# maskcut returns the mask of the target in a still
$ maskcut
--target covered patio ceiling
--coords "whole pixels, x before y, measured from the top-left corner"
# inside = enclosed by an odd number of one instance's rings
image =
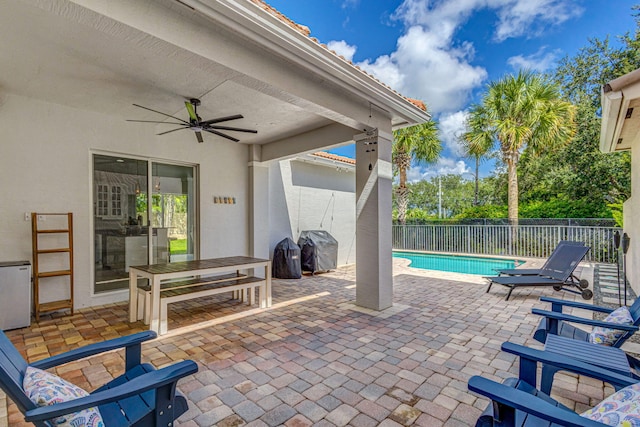
[[[203,102],[198,111],[203,120],[240,113],[245,117],[228,125],[259,130],[257,134],[236,134],[244,144],[265,144],[336,124],[361,132],[368,125],[366,114],[355,112],[354,107],[388,117],[395,126],[406,126],[428,116],[399,95],[375,81],[278,18],[270,15],[252,2],[202,1],[193,2],[157,1],[117,2],[117,8],[112,2],[55,0],[48,2],[3,0],[0,21],[0,95],[6,92],[95,112],[122,117],[124,126],[149,126],[149,132],[158,133],[176,127],[165,124],[124,123],[124,119],[163,120],[163,116],[132,106],[135,103],[188,120],[183,101],[197,97]],[[340,76],[361,79],[351,82],[343,78],[342,82],[355,90],[364,85],[371,85],[384,99],[346,98],[337,84]],[[323,54],[339,64],[324,64],[316,75],[309,75],[305,69],[311,62],[322,60]],[[405,110],[404,115],[377,106],[387,104],[390,98]],[[327,91],[319,97],[317,88],[305,96],[305,82],[311,82]],[[296,58],[298,49],[309,51],[312,58]],[[291,43],[291,51],[283,51],[278,44]],[[220,137],[207,133],[205,140]],[[238,3],[242,3],[247,10],[238,10]],[[277,84],[286,81],[288,86]]]

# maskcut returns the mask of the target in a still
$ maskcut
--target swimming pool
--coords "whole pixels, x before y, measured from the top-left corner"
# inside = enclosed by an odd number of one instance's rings
[[[496,274],[496,270],[503,269],[511,269],[516,267],[522,263],[522,261],[505,259],[489,258],[469,256],[432,254],[412,252],[393,251],[393,257],[409,259],[411,262],[409,266],[414,268],[471,274],[490,276]]]

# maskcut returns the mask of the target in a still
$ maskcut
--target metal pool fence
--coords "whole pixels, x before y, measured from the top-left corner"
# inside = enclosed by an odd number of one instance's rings
[[[473,224],[426,224],[422,225],[393,225],[393,248],[400,250],[412,250],[524,257],[548,257],[560,240],[581,241],[591,248],[585,257],[586,261],[611,263],[616,262],[616,252],[613,240],[614,232],[620,228],[607,226],[545,225]]]

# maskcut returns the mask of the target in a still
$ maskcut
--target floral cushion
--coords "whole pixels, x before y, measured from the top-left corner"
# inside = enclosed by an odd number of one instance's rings
[[[589,336],[589,342],[599,344],[611,346],[626,332],[619,330],[601,327],[594,327]],[[615,310],[606,317],[604,321],[612,323],[631,325],[634,321],[627,307],[623,306]]]
[[[35,368],[27,367],[23,382],[23,388],[29,399],[38,406],[44,406],[69,401],[89,395],[86,391],[54,375],[42,370]],[[104,427],[104,423],[97,407],[90,408],[74,413],[65,415],[53,420],[54,424],[58,426],[71,427]]]
[[[640,382],[627,387],[613,394],[591,409],[581,414],[583,417],[612,426],[633,427],[640,426]]]

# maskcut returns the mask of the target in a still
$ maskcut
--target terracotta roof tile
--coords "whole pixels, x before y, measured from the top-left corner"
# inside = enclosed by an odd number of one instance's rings
[[[262,0],[250,0],[264,10],[275,16],[292,27],[300,32],[304,35],[308,37],[310,36],[310,30],[308,27],[298,24],[292,20],[287,17],[283,14]]]
[[[321,157],[327,159],[336,161],[349,164],[354,165],[356,164],[356,160],[352,158],[341,156],[326,152],[316,152],[311,154],[314,156]]]
[[[415,106],[423,111],[427,111],[425,103],[419,100],[409,98],[401,94],[383,82],[379,80],[372,75],[368,73],[352,62],[347,60],[342,56],[338,55],[335,51],[331,50],[325,45],[319,42],[317,38],[310,36],[311,32],[309,27],[299,24],[295,22],[268,4],[263,0],[249,0],[266,11],[284,22],[337,57],[355,68],[372,79],[389,89]]]

